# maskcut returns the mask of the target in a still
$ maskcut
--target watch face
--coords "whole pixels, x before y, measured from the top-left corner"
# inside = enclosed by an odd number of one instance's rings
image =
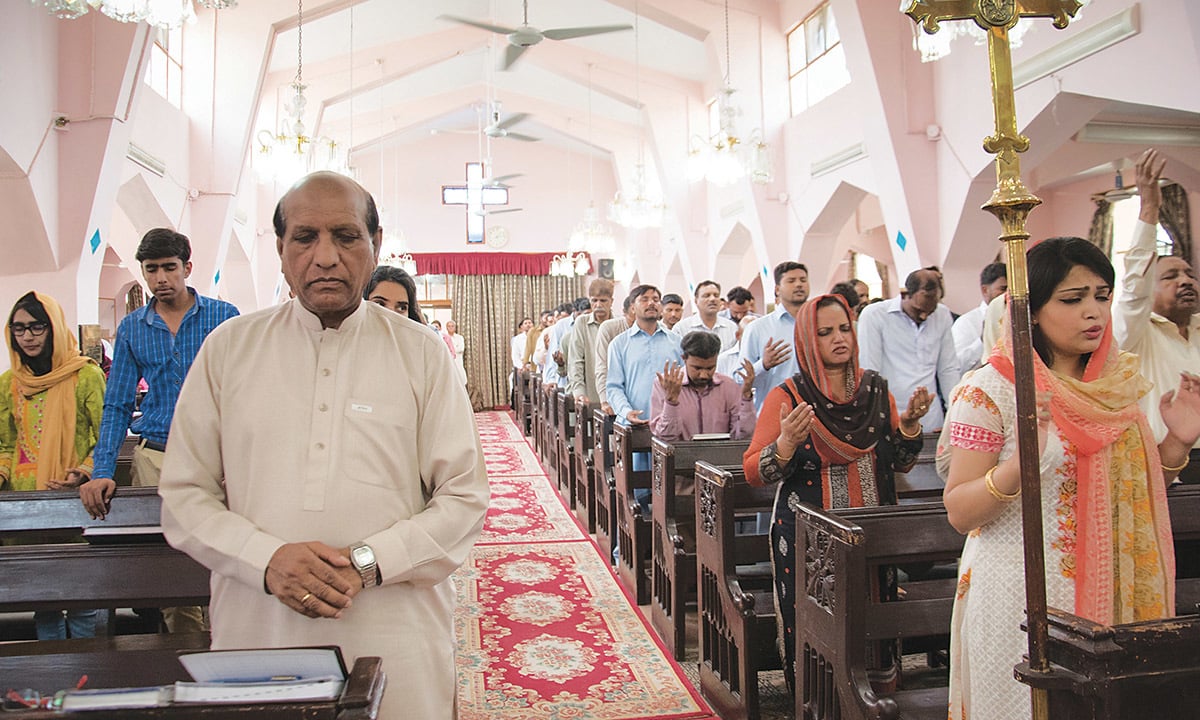
[[[490,247],[497,248],[504,247],[509,242],[509,233],[507,229],[499,225],[495,225],[488,228],[486,232],[486,242]]]
[[[352,549],[351,554],[351,558],[354,565],[359,568],[366,567],[375,563],[375,557],[372,549],[367,546],[359,546]]]

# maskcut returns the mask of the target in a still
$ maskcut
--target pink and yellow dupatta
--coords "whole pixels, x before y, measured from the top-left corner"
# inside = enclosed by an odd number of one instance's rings
[[[1064,567],[1063,574],[1075,576],[1075,614],[1107,625],[1174,616],[1174,552],[1159,453],[1150,428],[1137,402],[1149,390],[1137,357],[1114,347],[1111,322],[1080,380],[1054,373],[1034,354],[1034,370],[1037,392],[1050,395],[1050,413],[1069,450],[1074,447],[1077,470],[1074,540],[1074,568]],[[1007,380],[1014,381],[1011,333],[1006,332],[988,360]]]

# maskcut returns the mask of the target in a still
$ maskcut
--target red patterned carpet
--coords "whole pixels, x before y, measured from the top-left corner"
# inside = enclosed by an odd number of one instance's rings
[[[603,559],[561,500],[524,439],[506,413],[477,414],[493,491],[492,503],[481,540],[456,576],[459,603],[457,618],[460,720],[616,720],[628,718],[697,719],[715,717],[696,693],[616,581]],[[517,436],[516,440],[492,439]]]

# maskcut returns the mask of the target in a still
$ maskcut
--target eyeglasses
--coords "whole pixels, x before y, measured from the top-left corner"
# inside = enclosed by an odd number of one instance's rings
[[[14,337],[19,337],[23,335],[27,332],[34,337],[39,337],[45,334],[50,324],[46,322],[34,322],[28,324],[16,323],[12,323],[10,327]]]

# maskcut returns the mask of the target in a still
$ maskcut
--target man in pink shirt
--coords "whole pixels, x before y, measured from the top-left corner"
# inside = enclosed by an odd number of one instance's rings
[[[716,373],[716,365],[721,343],[720,338],[711,332],[693,331],[684,336],[681,343],[683,367],[668,363],[657,377],[652,388],[650,420],[653,436],[669,441],[689,441],[699,434],[728,433],[732,439],[749,438],[753,433],[756,416],[753,400],[753,369],[750,363],[744,363],[747,377],[741,386],[730,376]]]

